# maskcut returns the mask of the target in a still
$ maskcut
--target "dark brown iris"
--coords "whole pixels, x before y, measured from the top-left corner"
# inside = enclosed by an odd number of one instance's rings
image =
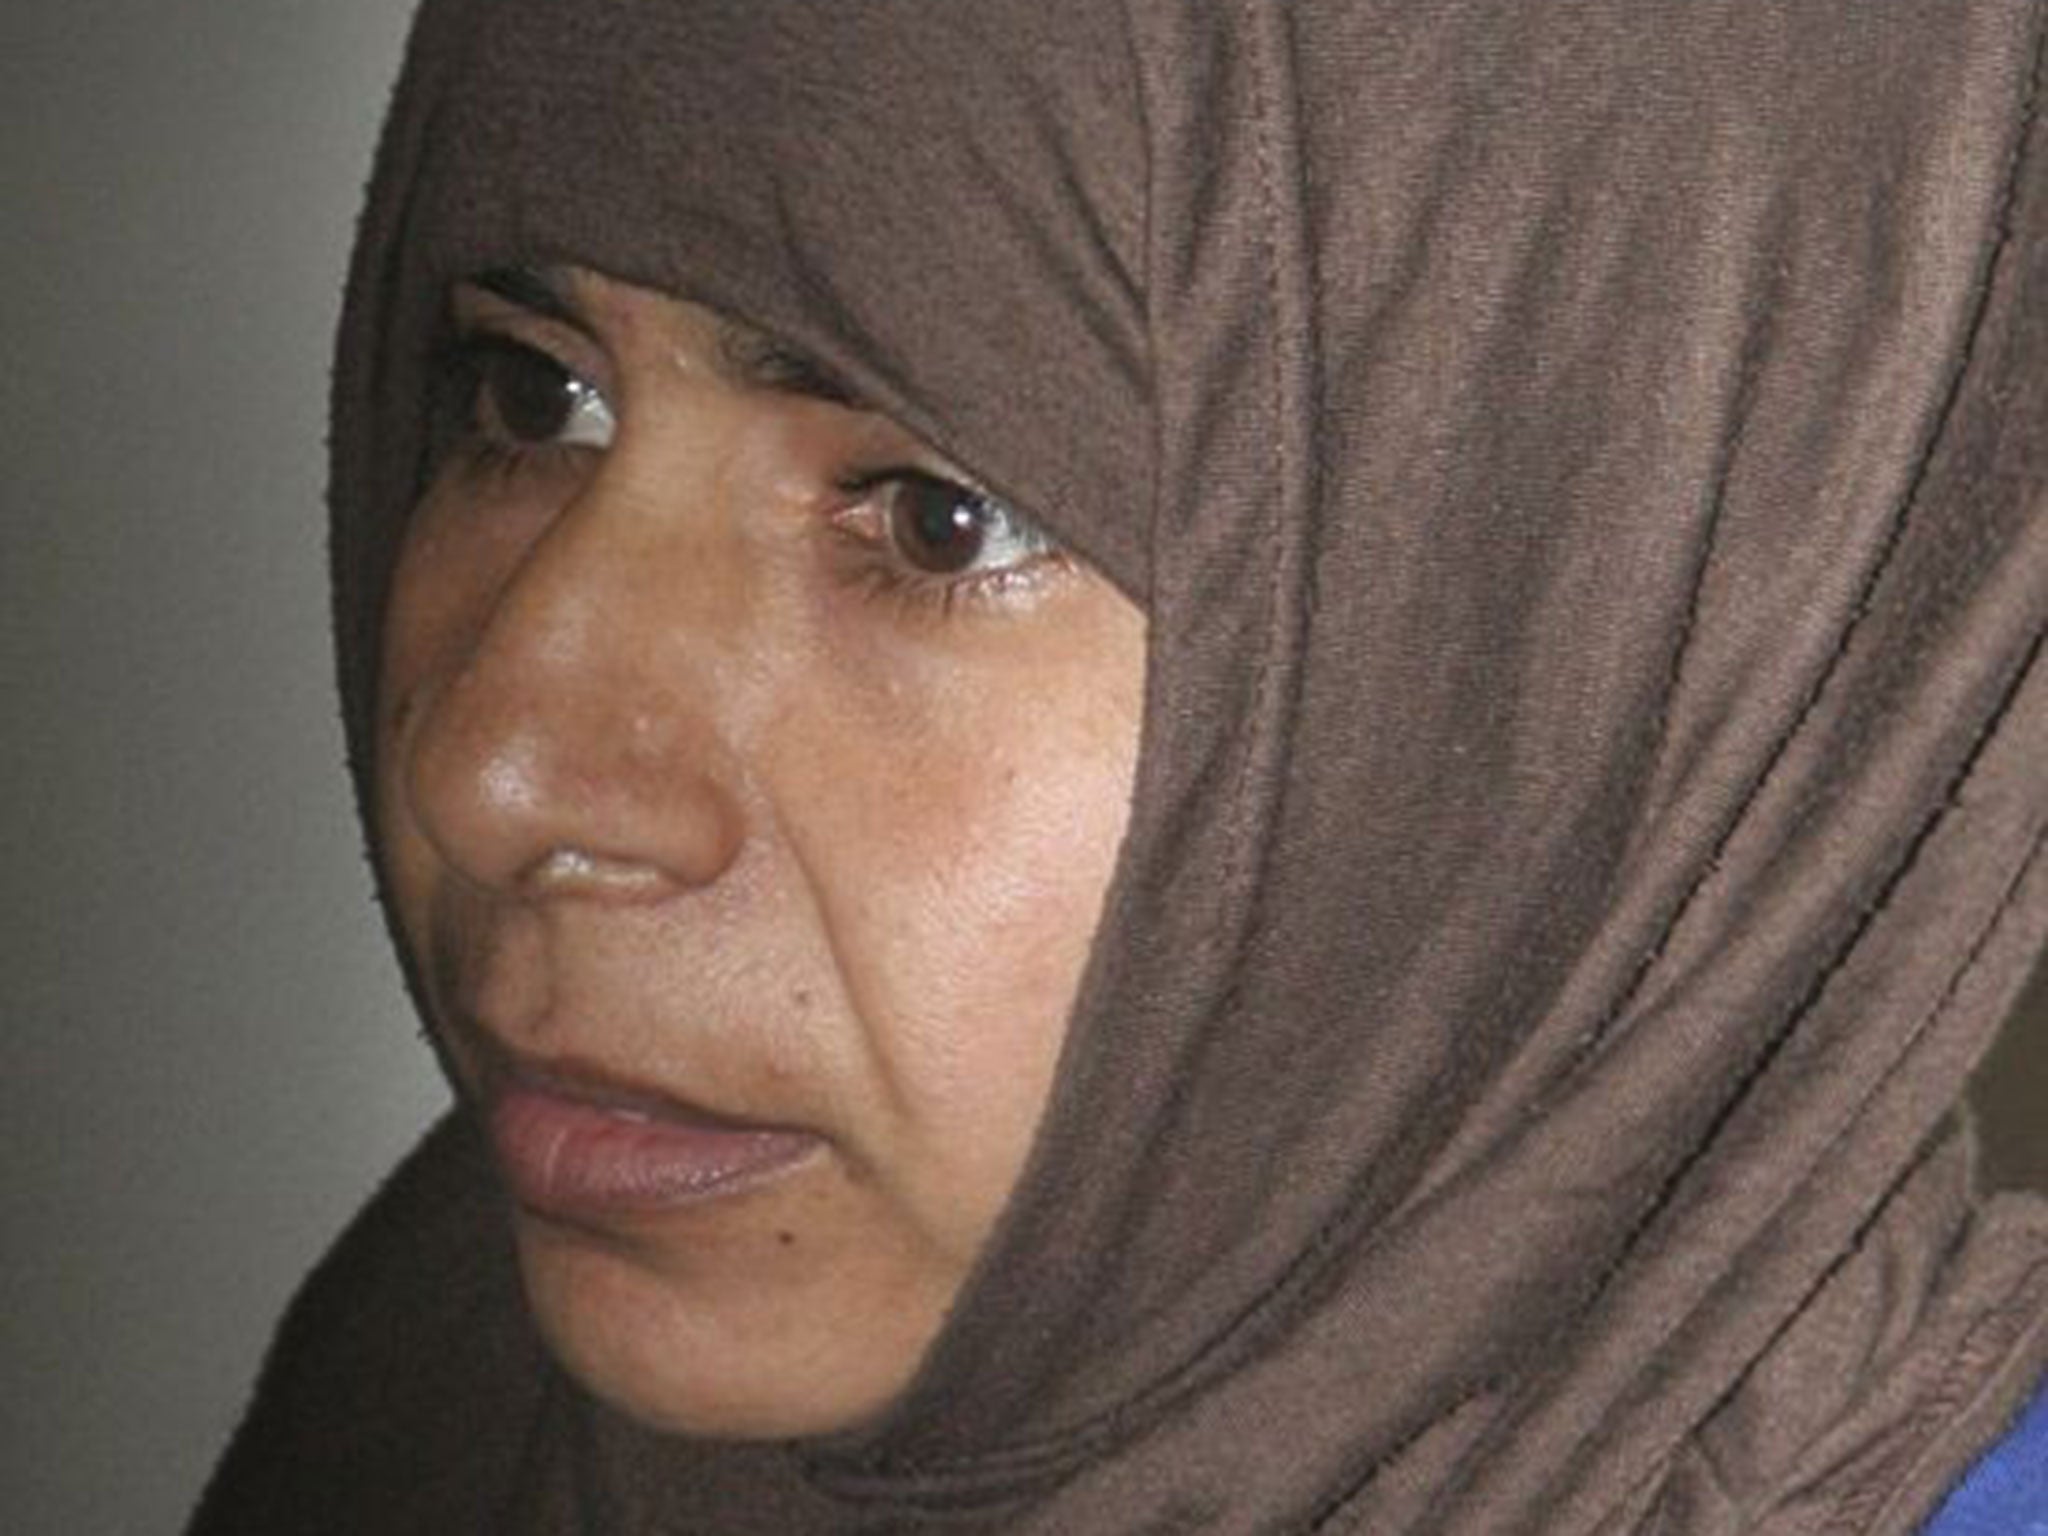
[[[916,568],[934,574],[955,574],[970,568],[982,555],[996,513],[988,499],[958,484],[930,475],[908,474],[893,483],[889,512],[890,536],[900,554]]]
[[[478,425],[488,432],[519,443],[542,443],[557,437],[568,425],[576,403],[576,379],[565,369],[539,350],[491,337],[471,344],[470,359],[474,371]]]

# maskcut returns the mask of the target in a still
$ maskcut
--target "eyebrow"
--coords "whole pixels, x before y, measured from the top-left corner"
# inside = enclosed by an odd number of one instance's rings
[[[489,269],[464,277],[464,282],[544,318],[562,323],[588,334],[591,326],[573,301],[568,278],[556,272],[524,267]]]
[[[821,400],[852,410],[872,409],[839,374],[814,357],[762,333],[730,321],[722,321],[719,336],[722,370],[741,387]]]
[[[717,340],[720,375],[736,387],[819,400],[853,410],[871,410],[865,400],[839,373],[811,355],[741,323],[720,316]],[[471,285],[538,316],[570,326],[595,340],[594,328],[575,300],[573,285],[566,274],[553,269],[511,267],[483,271],[464,279]]]

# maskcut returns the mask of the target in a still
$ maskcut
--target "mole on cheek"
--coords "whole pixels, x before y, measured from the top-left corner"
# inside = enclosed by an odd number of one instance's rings
[[[795,1246],[795,1234],[787,1230],[778,1230],[777,1235],[778,1244],[784,1247]]]

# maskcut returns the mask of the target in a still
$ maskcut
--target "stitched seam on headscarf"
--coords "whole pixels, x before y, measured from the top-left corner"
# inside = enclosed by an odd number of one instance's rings
[[[2037,832],[2029,849],[1938,998],[1922,1018],[1901,1055],[1926,1033],[1950,1006],[2017,901],[2048,842],[2048,833]],[[1798,1320],[1814,1297],[1827,1287],[1864,1246],[1886,1212],[1885,1198],[1881,1197],[1856,1226],[1850,1239],[1800,1296],[1797,1304],[1775,1327],[1749,1363],[1717,1397],[1702,1418],[1703,1423],[1717,1415],[1743,1387],[1757,1363],[1768,1357]],[[1915,1177],[1936,1142],[1929,1142],[1908,1165],[1893,1186]],[[2017,693],[2030,668],[2024,665],[2013,688],[2007,692],[2006,707]],[[1942,1254],[1944,1264],[1953,1259],[1954,1243]],[[1881,1082],[1859,1103],[1859,1110],[1881,1087]],[[2014,1295],[2026,1286],[2025,1277],[2013,1289]],[[2002,719],[2007,709],[2002,705],[1997,717]],[[1839,1137],[1830,1143],[1830,1149],[1840,1141]],[[1948,1403],[1952,1394],[1941,1397]]]
[[[1312,252],[1299,227],[1304,218],[1300,164],[1289,165],[1279,119],[1282,103],[1293,99],[1292,41],[1283,5],[1243,0],[1252,93],[1254,161],[1262,194],[1262,232],[1271,334],[1268,351],[1272,470],[1282,498],[1268,581],[1265,646],[1255,687],[1254,720],[1269,721],[1269,763],[1283,758],[1306,678],[1307,631],[1312,621],[1312,585],[1321,543],[1316,525],[1317,498],[1306,482],[1314,457],[1288,437],[1293,423],[1314,420],[1311,399],[1303,398],[1292,414],[1284,349],[1290,338],[1301,350],[1298,385],[1306,398],[1319,387],[1319,364],[1314,323]],[[1280,1276],[1258,1293],[1181,1367],[1109,1421],[1112,1425],[1174,1401],[1211,1365],[1261,1334],[1261,1319],[1277,1297],[1297,1292],[1311,1282],[1331,1250],[1320,1231]],[[1241,957],[1261,928],[1265,886],[1255,867],[1237,953]],[[1246,752],[1232,796],[1242,812],[1253,791],[1253,753]],[[1279,822],[1286,775],[1277,774],[1263,814],[1268,825]],[[1223,1009],[1235,1009],[1243,966],[1234,962]],[[1275,836],[1252,838],[1258,867],[1271,857]],[[1231,869],[1232,882],[1245,878],[1241,862]],[[1273,699],[1276,672],[1286,697]],[[1298,290],[1286,280],[1290,270],[1300,273]]]
[[[1759,789],[1816,703],[1868,610],[1876,585],[1900,541],[1927,471],[1945,435],[1996,286],[1995,270],[2011,239],[2013,213],[2021,183],[2019,174],[2037,114],[2044,67],[2048,67],[2048,55],[2043,52],[2048,33],[2037,18],[2048,13],[2048,2],[2036,5],[2034,63],[1993,224],[1994,231],[1966,331],[1962,353],[1936,417],[1936,431],[1914,465],[1907,496],[1887,540],[1883,554],[1867,582],[1858,607],[1802,710],[1756,784]],[[2038,634],[2007,680],[1985,724],[1935,806],[1851,932],[1790,1013],[1783,1031],[1763,1049],[1750,1073],[1745,1075],[1743,1087],[1767,1066],[1791,1028],[1813,1004],[1854,949],[1867,927],[1883,911],[1895,889],[1911,870],[1924,843],[1940,825],[2027,678],[2043,643]],[[2030,852],[1968,955],[1934,1012],[1944,1005],[2000,917],[2012,901],[2035,853]],[[1719,862],[1719,855],[1729,838],[1723,838],[1667,931],[1667,936]],[[1630,1239],[1629,1246],[1669,1195],[1667,1182]],[[1705,1138],[1709,1141],[1743,1095],[1740,1087],[1722,1114],[1716,1117]],[[1600,1279],[1602,1289],[1620,1263]],[[1754,799],[1754,789],[1744,804]]]
[[[1906,878],[1928,838],[1941,826],[2027,680],[2040,654],[2042,643],[2038,639],[2021,662],[1962,765],[1881,894],[1790,1016],[1790,1021],[1769,1044],[1753,1070],[1744,1076],[1745,1085],[1767,1066],[1791,1032],[1792,1026],[1825,990],[1827,984],[1855,950],[1863,932],[1884,911],[1893,891]],[[2037,828],[2027,851],[1938,998],[1920,1020],[1879,1082],[1872,1085],[1848,1120],[1851,1125],[1905,1055],[1947,1009],[2020,894],[2048,836]],[[1728,1400],[1757,1360],[1765,1356],[1817,1290],[1862,1243],[1884,1210],[1882,1193],[1843,1249],[1806,1291],[1745,1367],[1701,1416],[1702,1423]],[[1808,1183],[1804,1178],[1756,1224],[1739,1254],[1746,1251]],[[1808,1172],[1843,1139],[1838,1134],[1808,1165]],[[1692,1318],[1721,1287],[1704,1293],[1686,1315]],[[1621,1266],[1617,1264],[1602,1275],[1595,1295],[1608,1284]],[[1622,1253],[1630,1251],[1647,1222],[1638,1224]],[[1722,1115],[1705,1139],[1710,1142],[1727,1115]],[[1683,1327],[1683,1318],[1669,1330],[1674,1334]],[[1651,1217],[1665,1200],[1661,1192]],[[1728,1273],[1741,1270],[1738,1262]]]
[[[1886,1214],[1887,1204],[1881,1199],[1858,1221],[1850,1238],[1800,1294],[1796,1305],[1779,1320],[1749,1363],[1731,1379],[1701,1418],[1700,1429],[1694,1430],[1685,1443],[1697,1445],[1701,1455],[1725,1484],[1733,1472],[1723,1464],[1725,1458],[1700,1443],[1700,1431],[1719,1415],[1747,1385],[1755,1368],[1780,1347],[1818,1295],[1832,1285],[1865,1246]],[[1895,1188],[1920,1177],[1930,1160],[1942,1151],[1945,1140],[1937,1131],[1917,1151],[1895,1180]],[[1960,1233],[1944,1243],[1936,1264],[1945,1265],[1951,1261],[1960,1241]],[[1943,1003],[1953,994],[1954,985],[1944,990]],[[1941,1002],[1929,1014],[1939,1013]]]
[[[1121,6],[1123,39],[1141,156],[1138,184],[1142,188],[1130,277],[1138,306],[1143,349],[1142,362],[1146,384],[1146,412],[1150,433],[1146,486],[1148,512],[1145,533],[1145,576],[1141,607],[1150,612],[1157,583],[1157,547],[1161,502],[1160,404],[1158,382],[1157,338],[1151,316],[1151,278],[1147,270],[1155,225],[1155,121],[1134,7],[1127,1]]]
[[[1254,814],[1255,766],[1271,760],[1256,751],[1262,740],[1277,760],[1293,714],[1302,667],[1294,666],[1285,703],[1274,699],[1275,679],[1289,650],[1299,652],[1298,635],[1281,635],[1289,527],[1298,528],[1306,541],[1310,506],[1288,506],[1295,497],[1298,466],[1290,461],[1286,424],[1287,383],[1281,349],[1287,305],[1281,271],[1280,198],[1274,121],[1273,52],[1284,43],[1260,29],[1261,19],[1279,22],[1262,0],[1244,0],[1241,7],[1253,45],[1249,49],[1253,123],[1251,141],[1261,194],[1260,242],[1264,258],[1269,326],[1267,416],[1273,481],[1280,497],[1269,539],[1272,555],[1268,566],[1264,604],[1264,639],[1253,683],[1251,718],[1255,728],[1239,763],[1231,794],[1233,817],[1241,824],[1276,821],[1282,793],[1279,775],[1262,817]],[[1259,927],[1261,886],[1256,874],[1271,852],[1272,837],[1244,835],[1236,839],[1224,879],[1225,891],[1240,891],[1250,873],[1250,905],[1236,931],[1235,955],[1227,973],[1234,979],[1221,1000],[1220,1013],[1236,1008],[1242,957]],[[1271,719],[1271,731],[1256,728]]]
[[[1993,222],[1994,233],[1984,260],[1960,357],[1936,416],[1935,432],[1914,464],[1907,495],[1851,619],[1795,721],[1743,803],[1746,808],[1811,713],[1869,609],[1875,589],[1900,541],[1933,458],[1944,439],[1996,287],[1996,269],[2010,242],[2022,167],[2038,110],[2048,31],[2039,21],[2048,4],[2037,4],[2032,69]],[[1817,1000],[1915,864],[1921,848],[1941,824],[2026,679],[2043,643],[2038,635],[2008,679],[1981,732],[1893,870],[1836,951],[1788,1015],[1784,1025],[1764,1047],[1699,1144],[1710,1142],[1756,1077],[1767,1068],[1798,1021]],[[1622,1256],[1599,1278],[1591,1297],[1604,1290],[1657,1212],[1662,1209],[1685,1166],[1683,1162],[1660,1188],[1618,1253]],[[1667,938],[1718,864],[1721,852],[1742,820],[1738,813],[1666,929]],[[2019,887],[2016,875],[1944,996],[1944,1005]],[[2034,855],[2032,851],[2019,867],[2022,876]]]
[[[1952,1001],[2023,888],[2028,874],[2037,862],[2048,834],[2037,832],[2026,856],[2020,861],[2016,872],[1973,940],[1966,955],[1944,988],[1941,997],[1929,1008],[1910,1038],[1917,1040]],[[1941,822],[1954,801],[1958,789],[1967,779],[1995,731],[1997,722],[2003,719],[2030,670],[2030,663],[2040,650],[2038,644],[2029,654],[2029,661],[2018,668],[2014,679],[1955,779],[1938,809],[1914,841],[1913,847],[1887,886],[1887,897],[1910,869],[1920,848]],[[1882,1198],[1857,1226],[1853,1237],[1813,1284],[1801,1293],[1798,1305],[1780,1323],[1749,1363],[1751,1367],[1767,1353],[1811,1297],[1863,1241],[1882,1213]],[[1668,1191],[1663,1191],[1642,1222],[1637,1223],[1620,1251],[1623,1257],[1610,1266],[1600,1275],[1588,1297],[1588,1308],[1622,1268],[1641,1234],[1665,1202]],[[1323,1523],[1311,1529],[1337,1528],[1335,1521],[1342,1518],[1348,1503],[1364,1494],[1370,1479],[1392,1458],[1390,1454],[1379,1459],[1337,1500],[1318,1517]],[[1828,978],[1833,976],[1857,943],[1852,936],[1790,1017],[1795,1022],[1824,989]],[[1699,1422],[1703,1422],[1722,1407],[1739,1387],[1749,1368],[1745,1367],[1700,1415]],[[1765,1068],[1790,1033],[1789,1024],[1767,1047],[1755,1068],[1744,1077],[1745,1084]],[[1675,1321],[1668,1332],[1675,1335],[1720,1290],[1717,1286],[1702,1294],[1685,1316]],[[1454,1476],[1439,1492],[1433,1506],[1441,1511],[1445,1499],[1454,1499],[1461,1488],[1469,1485],[1469,1479]],[[1744,1244],[1741,1252],[1747,1252],[1749,1244],[1765,1231],[1787,1203],[1781,1201],[1755,1224],[1750,1240]],[[1661,1452],[1647,1458],[1651,1464],[1668,1464],[1672,1453],[1687,1440],[1687,1435],[1682,1434]],[[1865,916],[1857,931],[1859,935],[1882,910],[1885,902],[1881,899]],[[1583,1484],[1585,1476],[1567,1471],[1563,1475],[1568,1481],[1566,1487]],[[1502,1422],[1510,1428],[1521,1418],[1513,1415]],[[1482,1439],[1481,1445],[1498,1438],[1495,1432]],[[1803,1180],[1787,1198],[1792,1198],[1805,1185]],[[1476,1394],[1467,1393],[1458,1400],[1461,1405]],[[1613,1399],[1617,1404],[1626,1402],[1626,1395]],[[1844,1527],[1844,1532],[1858,1530],[1861,1526]],[[1726,1116],[1716,1119],[1715,1130],[1723,1121]],[[1711,1141],[1714,1132],[1710,1131],[1704,1140]],[[1557,1493],[1557,1484],[1553,1483],[1551,1491]],[[1730,1272],[1741,1269],[1738,1263]]]
[[[2013,672],[1975,741],[1883,886],[1747,1071],[1724,1107],[1694,1147],[1709,1146],[1747,1095],[1749,1085],[1768,1069],[1804,1017],[1857,950],[1870,925],[1887,911],[1892,896],[1917,864],[1922,849],[1944,823],[2038,661],[2043,643],[2038,637]],[[1901,1044],[1898,1054],[1845,1120],[1845,1129],[1851,1127],[1903,1057],[1947,1008],[2022,889],[2048,835],[2037,827],[2030,845],[1940,995]],[[1690,1162],[1689,1158],[1666,1180],[1589,1292],[1585,1308],[1589,1309],[1622,1270],[1645,1232],[1664,1208]],[[1809,1160],[1804,1173],[1766,1213],[1760,1213],[1735,1256],[1739,1260],[1807,1185],[1813,1169],[1843,1138],[1839,1134]],[[1738,1261],[1725,1272],[1722,1280],[1697,1296],[1685,1316],[1672,1322],[1665,1336],[1675,1336],[1742,1267]],[[1769,1349],[1768,1340],[1701,1415],[1701,1422],[1725,1401],[1745,1372]],[[1852,1250],[1882,1211],[1883,1191],[1847,1246]],[[1825,1277],[1800,1294],[1801,1307]],[[1827,1266],[1830,1271],[1846,1256],[1846,1250]],[[1788,1324],[1797,1313],[1797,1306],[1784,1319]]]
[[[1764,316],[1747,330],[1740,351],[1726,430],[1716,446],[1698,555],[1692,568],[1686,605],[1672,649],[1665,690],[1658,702],[1654,738],[1659,744],[1659,758],[1668,747],[1672,713],[1690,661],[1726,507],[1729,478],[1751,423],[1764,359],[1775,333],[1776,297],[1782,276],[1774,270],[1766,284]],[[1638,975],[1624,991],[1627,996],[1661,951],[1662,943],[1639,963]]]
[[[1794,716],[1735,805],[1718,838],[1610,1010],[1587,1038],[1562,1080],[1568,1080],[1626,1013],[1705,886],[1720,867],[1728,846],[1746,822],[1746,815],[1813,714],[1869,613],[1877,591],[1903,538],[1931,464],[1943,445],[1996,288],[1995,274],[2012,235],[2012,216],[2021,185],[2019,173],[2038,108],[2041,83],[2043,29],[2036,4],[2032,68],[2019,111],[2004,177],[1989,220],[1991,231],[1972,282],[1968,309],[1949,368],[1947,383],[1932,415],[1926,438],[1912,458],[1906,486],[1860,588],[1853,610],[1828,655],[1820,663]],[[1692,617],[1689,613],[1686,634],[1690,638]]]
[[[1264,805],[1257,805],[1258,765],[1282,758],[1305,668],[1284,663],[1304,650],[1299,634],[1308,622],[1307,603],[1297,602],[1294,628],[1284,626],[1290,550],[1313,544],[1313,497],[1299,493],[1295,480],[1304,468],[1292,458],[1285,425],[1289,392],[1282,346],[1290,331],[1304,348],[1314,343],[1307,321],[1290,328],[1284,322],[1290,311],[1281,258],[1282,184],[1275,118],[1279,92],[1271,81],[1277,53],[1286,47],[1283,18],[1260,0],[1241,0],[1249,35],[1253,159],[1262,196],[1261,243],[1269,318],[1267,416],[1271,471],[1283,501],[1265,540],[1270,548],[1263,612],[1264,638],[1252,684],[1251,721],[1262,726],[1240,758],[1229,795],[1233,818],[1240,826],[1277,820],[1281,777]],[[1011,1446],[998,1454],[937,1459],[876,1469],[895,1499],[909,1507],[936,1507],[959,1502],[965,1482],[1060,1476],[1075,1459],[1127,1438],[1138,1424],[1152,1419],[1201,1380],[1213,1360],[1230,1352],[1275,1296],[1292,1292],[1328,1248],[1317,1239],[1286,1273],[1217,1330],[1211,1341],[1136,1397],[1034,1443]],[[1240,834],[1222,876],[1223,890],[1241,890],[1270,850],[1273,838]],[[1237,928],[1234,955],[1241,958],[1259,927],[1258,887],[1254,883],[1251,903]],[[947,1480],[944,1488],[905,1488],[898,1479]],[[1225,1014],[1237,1003],[1234,982],[1218,1003]],[[1305,581],[1311,562],[1303,561],[1294,571],[1297,587]],[[1314,367],[1304,367],[1304,388],[1313,388]],[[1243,968],[1235,957],[1228,969],[1234,978]],[[1299,543],[1289,544],[1288,532],[1298,531]]]
[[[1767,281],[1764,314],[1744,335],[1726,428],[1715,448],[1708,500],[1698,550],[1690,575],[1686,606],[1675,638],[1653,733],[1660,764],[1668,748],[1672,716],[1692,655],[1727,503],[1728,482],[1752,420],[1766,354],[1774,337],[1778,272]],[[1652,941],[1638,958],[1612,1009],[1600,1020],[1571,1061],[1567,1079],[1609,1034],[1663,955],[1691,903],[1720,864],[1721,857],[1750,802],[1797,729],[1796,719],[1783,742],[1774,750],[1750,790],[1740,798],[1695,881],[1678,896]],[[1822,679],[1838,658],[1831,658],[1822,667]],[[1802,719],[1819,690],[1801,708]]]
[[[2040,1304],[2035,1297],[2048,1266],[2036,1263],[2025,1270],[1997,1305],[1959,1342],[1935,1390],[1927,1395],[1892,1438],[1913,1447],[1894,1475],[1879,1486],[1850,1494],[1822,1530],[1822,1536],[1852,1536],[1871,1527],[1872,1520],[1910,1493],[1939,1449],[1942,1436],[1963,1406],[1980,1401],[1997,1386],[1982,1381],[1985,1368],[1996,1360],[2013,1357],[2029,1337],[2026,1314]],[[1928,1018],[1938,1018],[1950,1005],[2022,891],[2048,845],[2048,829],[2038,832],[1991,916]],[[1858,1235],[1858,1243],[1882,1213],[1881,1205]],[[2048,1322],[2036,1317],[2030,1332],[2037,1337]],[[2031,655],[2038,657],[2041,647],[2038,641]]]

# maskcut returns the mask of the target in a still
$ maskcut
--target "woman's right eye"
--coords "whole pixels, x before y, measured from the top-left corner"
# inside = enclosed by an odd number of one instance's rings
[[[611,407],[598,388],[546,352],[499,334],[478,334],[464,338],[458,346],[458,370],[469,415],[468,428],[490,446],[510,450],[544,447],[606,448],[611,442],[616,426]]]

